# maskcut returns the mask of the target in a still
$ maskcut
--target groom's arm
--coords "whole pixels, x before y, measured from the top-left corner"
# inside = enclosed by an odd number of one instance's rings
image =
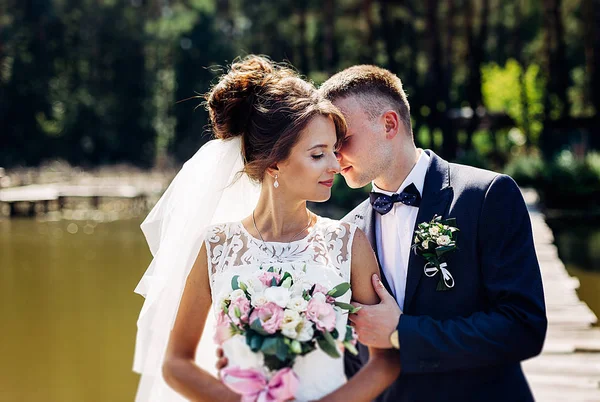
[[[488,188],[479,221],[478,245],[481,262],[481,270],[484,289],[489,301],[489,308],[468,316],[442,320],[436,320],[426,316],[400,315],[397,327],[400,344],[400,359],[404,373],[442,372],[522,361],[539,353],[543,345],[547,324],[541,276],[535,252],[529,215],[519,189],[512,179],[507,176],[498,176]]]

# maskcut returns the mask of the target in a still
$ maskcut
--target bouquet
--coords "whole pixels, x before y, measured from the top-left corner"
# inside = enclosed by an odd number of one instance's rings
[[[322,285],[307,283],[301,275],[296,276],[289,272],[271,267],[267,269],[262,268],[243,280],[238,275],[233,277],[231,283],[232,291],[218,301],[216,342],[221,345],[226,340],[235,335],[242,335],[251,351],[264,355],[264,367],[260,370],[251,369],[227,368],[222,372],[222,379],[228,387],[244,396],[243,401],[265,400],[270,401],[282,401],[292,399],[298,387],[298,380],[292,369],[297,356],[303,356],[319,348],[328,355],[335,358],[341,357],[337,347],[339,342],[353,354],[357,354],[356,345],[356,334],[351,326],[346,326],[346,330],[342,337],[336,328],[336,319],[338,314],[348,312],[353,313],[358,310],[350,304],[336,301],[350,289],[350,284],[346,282],[340,284],[331,289],[326,289]],[[306,273],[306,265],[301,271]]]
[[[455,227],[456,223],[455,219],[442,220],[441,217],[436,215],[430,222],[426,222],[420,223],[415,231],[413,247],[416,254],[422,256],[427,262],[424,268],[425,275],[429,277],[433,277],[441,271],[441,274],[436,289],[438,291],[443,291],[448,290],[454,287],[455,283],[445,260],[447,254],[456,250],[456,235],[459,230]]]

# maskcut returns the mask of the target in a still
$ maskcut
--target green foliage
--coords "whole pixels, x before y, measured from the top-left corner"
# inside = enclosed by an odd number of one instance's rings
[[[541,73],[540,66],[536,64],[530,64],[524,72],[522,67],[515,59],[509,59],[503,67],[495,63],[490,63],[482,67],[482,94],[486,108],[493,112],[506,112],[516,122],[521,130],[526,133],[531,143],[536,143],[543,126],[541,122],[544,110],[543,101],[545,83]]]
[[[600,206],[600,153],[592,152],[584,156],[577,157],[571,150],[562,150],[552,162],[544,162],[538,154],[523,155],[516,157],[506,166],[505,173],[513,177],[520,186],[531,186],[537,189],[545,206],[551,208],[590,208]]]
[[[505,167],[504,172],[515,180],[519,186],[530,187],[534,187],[539,181],[544,170],[544,163],[541,157],[537,152],[532,154],[526,154],[520,155],[512,159]]]

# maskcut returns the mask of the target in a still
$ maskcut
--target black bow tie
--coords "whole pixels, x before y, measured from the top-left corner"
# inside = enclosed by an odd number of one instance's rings
[[[374,210],[383,215],[387,214],[392,208],[394,203],[399,202],[410,206],[419,207],[421,199],[421,195],[415,185],[412,183],[404,189],[401,193],[389,195],[375,192],[370,192],[370,202]]]

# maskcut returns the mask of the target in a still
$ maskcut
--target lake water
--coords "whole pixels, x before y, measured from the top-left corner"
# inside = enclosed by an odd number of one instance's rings
[[[37,222],[33,220],[0,221],[0,316],[2,320],[0,341],[0,401],[21,402],[132,402],[137,384],[137,376],[131,370],[137,315],[143,301],[142,297],[132,292],[151,259],[139,228],[139,220],[116,221],[111,223],[75,222]]]
[[[0,221],[0,343],[0,402],[129,402],[133,400],[138,378],[131,370],[137,315],[144,299],[132,292],[151,259],[139,227],[140,218],[104,223],[80,221],[41,222],[33,220]],[[600,315],[600,229],[593,227],[573,227],[565,225],[555,230],[560,253],[571,273],[581,278],[580,296]]]

